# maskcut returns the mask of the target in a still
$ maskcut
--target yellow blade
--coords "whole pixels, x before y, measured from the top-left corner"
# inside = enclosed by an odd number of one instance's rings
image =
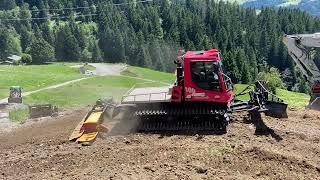
[[[76,127],[72,133],[69,138],[69,141],[74,141],[81,136],[83,136],[81,135],[85,132],[82,130],[81,131],[81,127],[82,127],[85,120],[84,118]]]
[[[90,142],[96,139],[96,138],[98,134],[98,132],[94,132],[90,133],[84,134],[75,141],[81,143],[84,142]]]
[[[94,123],[98,124],[101,116],[103,112],[102,111],[100,112],[92,112],[89,116],[85,122],[86,123]]]
[[[72,133],[69,138],[69,141],[74,141],[83,135],[84,131],[82,130],[81,129],[83,125],[83,124],[88,123],[93,123],[98,124],[101,116],[103,114],[102,110],[101,112],[94,112],[90,111],[85,117],[77,126]]]

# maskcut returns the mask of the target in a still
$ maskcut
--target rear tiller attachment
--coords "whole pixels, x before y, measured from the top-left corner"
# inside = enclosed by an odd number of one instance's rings
[[[251,90],[253,85],[249,85],[248,87],[244,89],[241,93],[235,95],[235,97],[247,94],[251,97],[249,101],[244,101],[235,99],[234,104],[231,106],[230,111],[233,112],[248,112],[253,111],[255,110],[259,112],[263,112],[268,116],[278,118],[286,118],[288,117],[287,112],[287,104],[281,99],[267,90],[266,86],[266,82],[262,81],[257,81],[254,85],[255,85],[253,90]]]

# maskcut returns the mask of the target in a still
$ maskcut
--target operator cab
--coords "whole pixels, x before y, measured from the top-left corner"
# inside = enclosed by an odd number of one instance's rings
[[[191,70],[191,78],[194,83],[199,87],[206,90],[221,91],[222,91],[219,80],[219,67],[217,63],[218,62],[208,61],[192,61],[190,62]]]
[[[212,49],[207,51],[188,51],[184,56],[184,86],[185,90],[184,93],[185,101],[204,101],[222,103],[227,103],[231,101],[233,97],[232,92],[232,84],[230,78],[222,73],[221,61],[219,51],[216,49]]]

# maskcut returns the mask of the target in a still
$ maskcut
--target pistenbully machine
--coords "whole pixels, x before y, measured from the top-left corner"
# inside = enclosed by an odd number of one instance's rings
[[[264,82],[258,81],[238,95],[250,94],[250,101],[238,101],[233,94],[233,86],[229,77],[223,73],[219,51],[215,48],[207,51],[187,51],[183,56],[178,56],[174,62],[176,65],[176,81],[173,85],[166,87],[137,88],[132,90],[123,97],[120,104],[105,103],[100,109],[104,113],[107,109],[110,114],[110,118],[114,118],[121,113],[125,114],[120,123],[125,125],[126,123],[136,125],[130,128],[140,132],[159,132],[168,131],[193,132],[204,131],[217,133],[225,133],[229,122],[229,114],[236,112],[264,112],[267,116],[271,116],[281,118],[287,117],[287,104],[267,90]],[[96,127],[99,127],[100,116],[96,118]],[[86,129],[79,127],[77,131],[86,133]],[[85,125],[86,119],[90,119],[91,111],[83,121]],[[73,141],[76,137],[70,137]],[[94,130],[99,128],[90,128]]]

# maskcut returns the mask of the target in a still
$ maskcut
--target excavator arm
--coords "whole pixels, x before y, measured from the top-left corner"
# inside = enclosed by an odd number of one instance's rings
[[[290,35],[286,35],[283,39],[284,44],[287,46],[289,55],[290,55],[300,69],[304,75],[308,80],[309,81],[316,81],[320,80],[320,72],[315,63],[312,56],[311,50],[314,48],[320,47],[320,33],[316,33],[314,34],[310,34]]]
[[[320,110],[320,70],[316,65],[313,59],[314,55],[314,48],[320,48],[320,33],[316,33],[314,34],[307,34],[289,35],[285,35],[283,39],[284,44],[287,46],[289,54],[295,62],[298,67],[309,82],[313,83],[311,97],[308,108]]]

